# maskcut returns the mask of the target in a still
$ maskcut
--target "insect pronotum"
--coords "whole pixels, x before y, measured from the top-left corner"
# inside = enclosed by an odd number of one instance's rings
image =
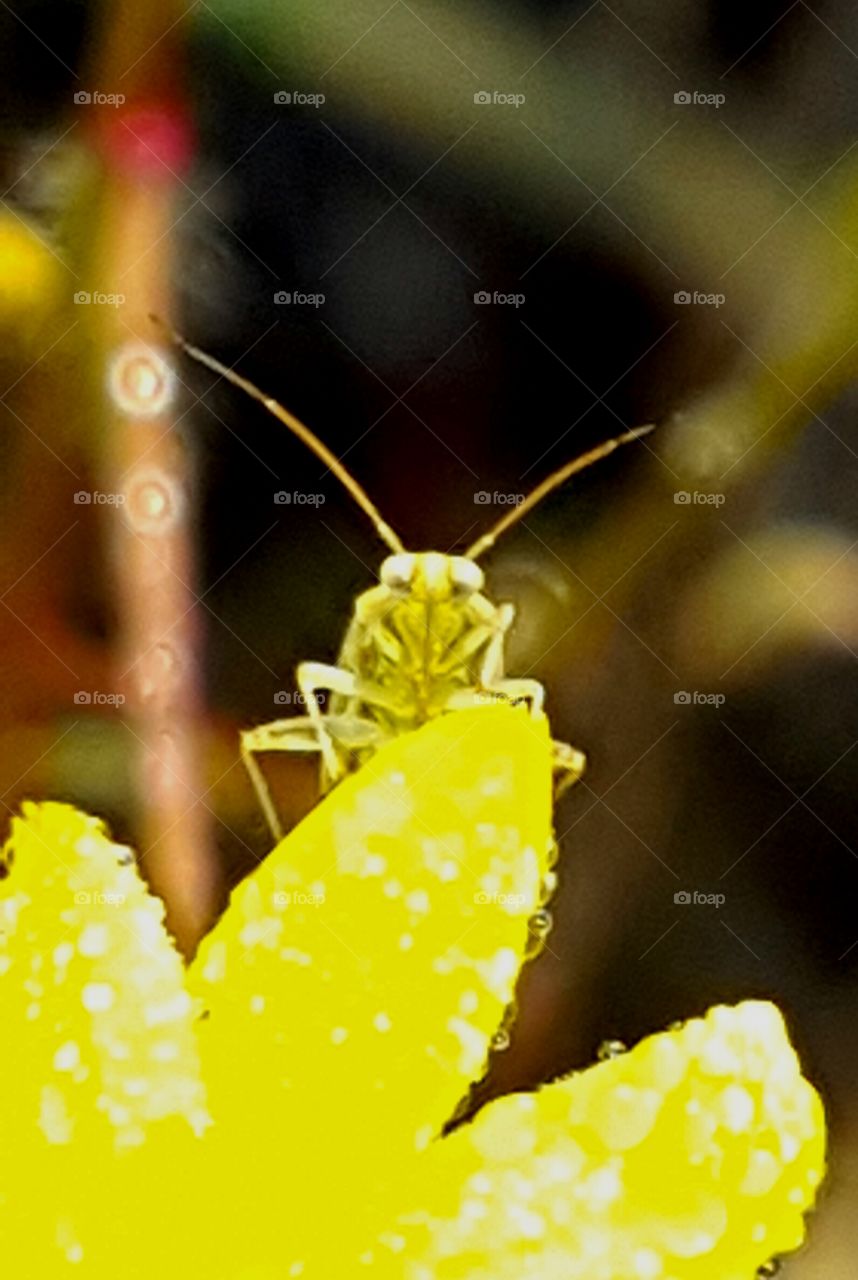
[[[391,552],[381,564],[378,584],[357,596],[336,665],[310,661],[299,663],[295,677],[308,714],[274,721],[241,732],[241,755],[274,839],[282,839],[282,826],[256,755],[272,751],[318,752],[321,756],[321,787],[325,792],[347,773],[356,769],[384,743],[442,714],[494,700],[526,703],[534,717],[543,713],[544,688],[536,679],[506,677],[503,644],[516,614],[512,603],[495,604],[483,594],[484,574],[476,562],[501,535],[567,479],[654,429],[653,424],[630,430],[598,446],[554,471],[460,555],[409,551],[357,481],[325,444],[293,414],[242,376],[173,332],[173,340],[191,357],[249,394],[306,444],[347,489]],[[553,742],[553,764],[556,796],[583,775],[585,754],[565,743]],[[318,694],[329,693],[328,706],[323,710]]]

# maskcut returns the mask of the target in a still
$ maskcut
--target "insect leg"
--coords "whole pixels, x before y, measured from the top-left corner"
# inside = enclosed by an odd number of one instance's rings
[[[359,678],[345,668],[317,662],[304,662],[298,666],[296,674],[298,686],[305,698],[309,719],[316,727],[330,784],[338,781],[347,771],[347,765],[337,753],[334,738],[329,727],[336,719],[322,712],[317,696],[319,692],[330,691],[354,702],[395,710],[396,704],[395,699],[383,690]],[[351,717],[361,723],[360,717]]]
[[[381,736],[378,726],[369,721],[350,716],[324,717],[321,733],[315,720],[309,715],[276,721],[242,731],[240,735],[240,753],[272,835],[277,840],[282,838],[283,832],[267,783],[255,757],[260,753],[281,751],[294,752],[323,752],[322,735],[332,744],[350,750],[375,745]]]
[[[274,839],[278,841],[283,838],[283,830],[266,780],[256,760],[256,754],[271,751],[319,751],[323,750],[317,728],[308,717],[298,717],[268,723],[240,733],[240,754],[251,781],[259,804]]]
[[[554,740],[552,744],[553,750],[554,800],[558,800],[570,786],[581,779],[586,769],[586,757],[584,753],[564,742]]]
[[[542,714],[545,695],[544,687],[539,681],[527,678],[503,678],[485,685],[486,692],[508,701],[515,702],[523,701],[527,703],[532,716],[537,717]]]
[[[483,688],[493,690],[504,678],[504,641],[515,617],[515,608],[511,603],[504,603],[497,608],[494,615],[494,632],[485,652],[480,673],[480,683]]]
[[[503,639],[512,622],[514,614],[511,604],[498,609],[499,628],[486,652],[481,679],[486,690],[514,700],[523,699],[529,702],[531,714],[535,716],[541,714],[544,700],[544,687],[536,680],[503,678]],[[553,755],[554,795],[555,801],[572,785],[582,777],[586,767],[586,758],[584,754],[567,743],[553,740]]]
[[[299,689],[304,696],[309,720],[315,727],[327,774],[331,782],[338,781],[345,772],[345,768],[337,753],[333,742],[325,726],[325,719],[317,694],[322,691],[332,691],[351,698],[356,696],[356,681],[353,674],[341,668],[317,662],[303,662],[297,667],[296,676]]]
[[[544,700],[544,688],[538,681],[527,679],[505,679],[502,674],[503,640],[515,614],[512,605],[503,605],[498,610],[499,628],[486,652],[481,681],[489,692],[495,692],[512,699],[522,698],[529,702],[531,714],[535,716],[541,714]],[[572,785],[582,777],[586,767],[586,755],[567,743],[553,740],[553,755],[554,797],[555,801]]]
[[[586,756],[581,751],[562,741],[552,740],[553,756],[552,765],[554,780],[554,797],[555,801],[572,785],[582,777],[586,767]],[[544,698],[544,688],[538,681],[527,679],[505,679],[498,682],[490,692],[496,692],[512,700],[524,700],[529,702],[531,713],[535,717],[542,713]]]
[[[260,726],[251,730],[240,731],[240,755],[251,781],[258,802],[274,839],[279,842],[283,836],[283,830],[270,793],[269,787],[255,758],[255,752],[270,749],[270,736],[277,726],[286,722],[273,722],[272,724]]]

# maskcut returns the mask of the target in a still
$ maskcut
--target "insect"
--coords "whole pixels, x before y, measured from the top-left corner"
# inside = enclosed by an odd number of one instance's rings
[[[356,480],[325,444],[292,413],[236,372],[174,333],[172,338],[189,356],[249,394],[309,447],[341,482],[370,520],[390,552],[381,565],[378,584],[357,596],[336,665],[311,661],[299,663],[295,677],[308,714],[264,724],[241,732],[241,755],[274,839],[282,839],[282,826],[256,755],[272,751],[317,752],[321,755],[321,786],[324,793],[373,755],[381,745],[445,713],[494,701],[525,703],[534,717],[542,715],[545,688],[535,679],[505,676],[504,644],[516,613],[512,603],[495,604],[484,592],[484,573],[476,561],[513,525],[566,480],[625,444],[639,439],[655,428],[649,425],[627,431],[562,466],[545,479],[462,554],[409,551]],[[585,754],[565,742],[553,742],[555,797],[583,775]],[[325,709],[318,698],[322,692],[329,695]]]

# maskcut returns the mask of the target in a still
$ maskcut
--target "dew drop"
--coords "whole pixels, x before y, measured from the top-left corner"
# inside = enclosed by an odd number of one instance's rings
[[[544,906],[550,901],[556,891],[558,880],[557,874],[553,871],[548,871],[543,875],[540,885],[540,904]]]
[[[597,1052],[597,1059],[600,1061],[607,1061],[619,1057],[627,1051],[627,1047],[625,1043],[617,1039],[607,1039],[599,1045]]]
[[[154,349],[137,343],[129,343],[120,350],[111,367],[109,375],[109,392],[116,405],[123,411],[131,416],[143,418],[153,417],[163,412],[172,401],[175,387],[175,374],[166,359]]]
[[[538,911],[531,916],[528,923],[531,934],[538,938],[544,938],[549,934],[553,926],[553,918],[550,911],[544,909]]]
[[[183,514],[184,504],[182,491],[174,477],[159,469],[148,468],[134,471],[128,480],[125,490],[125,518],[135,531],[143,534],[164,533],[173,528]]]
[[[494,1052],[501,1052],[505,1051],[510,1047],[511,1039],[509,1032],[504,1028],[500,1028],[493,1036],[491,1040],[491,1047]]]
[[[775,1257],[762,1264],[757,1270],[756,1274],[759,1280],[769,1280],[779,1274],[781,1267],[781,1263],[779,1259]]]
[[[173,645],[161,642],[155,645],[144,653],[138,662],[138,691],[142,700],[149,701],[159,690],[164,692],[165,686],[170,686],[179,666],[178,655]]]

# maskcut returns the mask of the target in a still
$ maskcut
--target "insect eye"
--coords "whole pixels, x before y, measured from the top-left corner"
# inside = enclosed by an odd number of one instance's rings
[[[397,554],[386,558],[381,567],[380,578],[383,585],[394,591],[406,591],[413,581],[415,562],[415,557],[410,554]]]
[[[451,578],[454,591],[458,596],[468,596],[480,591],[484,584],[484,575],[478,565],[466,557],[456,557],[453,562]]]

